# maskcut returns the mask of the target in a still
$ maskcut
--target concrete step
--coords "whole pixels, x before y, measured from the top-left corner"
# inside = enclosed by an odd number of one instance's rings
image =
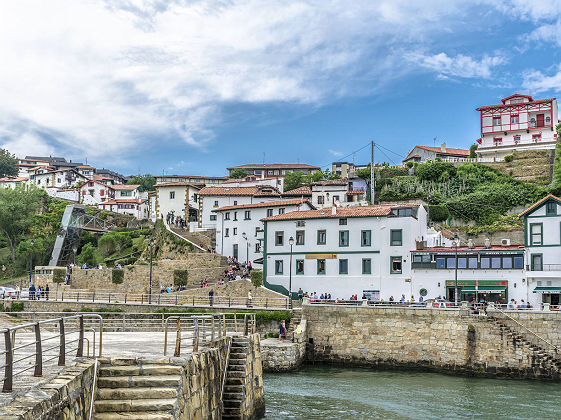
[[[100,377],[107,376],[144,376],[151,375],[149,376],[180,375],[183,369],[181,366],[167,365],[149,365],[117,366],[107,366],[101,367],[99,373]]]
[[[230,352],[231,356],[233,354],[244,354],[248,352],[248,347],[232,347]]]
[[[244,360],[247,358],[247,354],[245,353],[231,353],[230,355],[230,359],[239,360]]]
[[[177,375],[168,375],[164,376],[154,375],[149,376],[103,376],[98,378],[97,383],[99,388],[120,388],[143,387],[176,387],[180,385],[181,381],[181,377]]]
[[[229,362],[229,366],[238,365],[244,365],[246,364],[246,360],[245,358],[241,358],[239,359],[230,359]]]
[[[131,399],[129,400],[148,399],[170,399],[177,398],[178,394],[177,390],[173,388],[147,387],[138,387],[134,388],[102,388],[98,390],[97,400],[124,400]]]
[[[243,393],[244,391],[244,387],[243,385],[235,384],[230,384],[226,383],[225,386],[225,393]]]
[[[235,371],[245,372],[246,368],[245,365],[229,365],[227,370],[229,371],[227,372],[237,372]]]
[[[101,400],[95,401],[95,409],[96,413],[111,412],[170,412],[175,409],[177,399],[141,399],[139,400]]]
[[[108,412],[106,413],[96,413],[94,416],[94,420],[159,420],[173,420],[174,416],[170,413],[160,412],[116,412],[112,413]]]
[[[244,399],[244,395],[243,392],[224,392],[223,398],[225,399],[223,400],[232,400],[241,401]]]

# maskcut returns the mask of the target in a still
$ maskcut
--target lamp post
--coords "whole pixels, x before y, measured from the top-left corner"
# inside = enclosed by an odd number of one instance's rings
[[[152,292],[152,269],[153,249],[153,238],[151,235],[150,240],[150,260],[149,279],[149,304],[151,304]]]
[[[33,253],[34,239],[31,239],[31,246],[30,259],[29,278],[29,286],[30,286],[32,282],[33,258]]]
[[[290,308],[292,308],[292,296],[291,292],[292,274],[292,260],[293,252],[294,238],[291,236],[289,239],[290,251],[289,272],[289,300]]]
[[[247,240],[246,241],[246,265],[249,261],[248,255],[249,243],[248,238],[246,233],[244,231],[242,234],[243,239]]]
[[[457,234],[454,235],[455,251],[455,302],[455,306],[459,305],[458,304],[458,248],[459,238]]]

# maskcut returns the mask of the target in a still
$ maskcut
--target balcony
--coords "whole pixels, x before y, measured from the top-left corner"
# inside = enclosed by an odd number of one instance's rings
[[[561,278],[561,264],[534,264],[530,265],[526,265],[527,274],[525,275],[528,277],[555,278]]]

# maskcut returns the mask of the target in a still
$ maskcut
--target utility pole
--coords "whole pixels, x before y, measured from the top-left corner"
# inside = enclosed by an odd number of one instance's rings
[[[374,169],[374,148],[375,144],[372,140],[371,143],[371,172],[370,176],[371,180],[371,205],[374,205],[375,194],[375,190]]]

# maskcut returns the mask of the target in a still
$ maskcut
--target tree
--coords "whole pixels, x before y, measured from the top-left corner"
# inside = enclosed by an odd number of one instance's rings
[[[0,230],[8,240],[12,262],[15,262],[16,256],[16,250],[20,241],[25,234],[29,232],[34,223],[34,215],[41,209],[46,198],[46,193],[42,190],[32,187],[28,191],[22,185],[14,189],[6,188],[0,188]]]
[[[371,166],[372,165],[368,164],[367,168],[362,169],[358,169],[356,172],[356,176],[359,177],[359,178],[369,182],[371,177]]]
[[[19,172],[18,161],[15,155],[10,154],[8,150],[4,149],[0,149],[0,177],[13,176],[17,176]]]
[[[241,168],[235,168],[237,169],[233,169],[230,174],[229,177],[233,179],[237,179],[244,178],[248,176],[248,174],[246,170]]]
[[[479,144],[474,144],[470,146],[470,153],[469,157],[472,158],[476,158],[476,152],[478,145]]]
[[[300,171],[290,172],[286,173],[284,180],[284,191],[292,190],[304,185],[307,184],[306,175]]]
[[[127,184],[132,185],[140,185],[137,189],[141,192],[154,191],[154,186],[156,183],[156,178],[149,174],[144,175],[140,175],[134,176],[128,180]]]
[[[91,245],[93,244],[89,243],[82,247],[81,254],[77,256],[76,260],[79,265],[85,264],[89,267],[95,267],[100,259],[97,252],[96,248]]]

